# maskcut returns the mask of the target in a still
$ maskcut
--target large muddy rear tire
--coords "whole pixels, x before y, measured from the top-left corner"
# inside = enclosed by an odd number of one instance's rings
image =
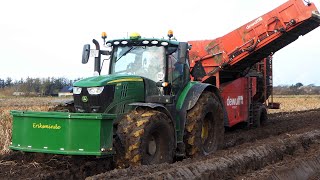
[[[119,167],[123,167],[141,165],[146,165],[164,163],[173,163],[175,144],[174,128],[168,116],[161,112],[153,110],[147,109],[143,109],[138,111],[134,110],[123,117],[123,118],[119,123],[117,129],[117,135],[121,143],[122,151],[120,149],[118,156],[117,154],[116,165]],[[117,145],[119,150],[120,145]]]
[[[213,93],[209,92],[203,92],[195,106],[187,112],[187,120],[185,128],[184,141],[186,148],[186,153],[187,157],[193,157],[197,156],[206,155],[214,152],[222,146],[224,134],[224,127],[223,110],[219,100]]]

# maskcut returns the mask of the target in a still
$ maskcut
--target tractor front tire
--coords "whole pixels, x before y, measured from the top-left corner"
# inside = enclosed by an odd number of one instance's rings
[[[135,110],[127,114],[123,118],[119,123],[117,129],[117,135],[122,145],[122,154],[120,149],[119,155],[123,157],[117,156],[116,165],[119,167],[123,167],[141,165],[146,165],[164,163],[173,163],[175,144],[174,128],[168,116],[161,112],[155,110],[147,109],[141,109],[139,110]]]
[[[214,152],[221,147],[223,142],[224,136],[224,127],[223,110],[219,100],[216,95],[210,92],[203,92],[202,94],[193,108],[187,112],[187,120],[185,128],[184,138],[184,142],[186,146],[186,153],[187,157],[195,157],[209,154]]]

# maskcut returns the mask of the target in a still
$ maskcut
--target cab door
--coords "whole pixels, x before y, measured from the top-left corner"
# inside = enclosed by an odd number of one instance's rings
[[[171,87],[170,92],[171,95],[175,95],[176,97],[179,95],[186,85],[190,80],[190,70],[189,61],[188,48],[188,44],[184,42],[180,42],[178,47],[177,50],[168,56],[168,80],[170,84]]]

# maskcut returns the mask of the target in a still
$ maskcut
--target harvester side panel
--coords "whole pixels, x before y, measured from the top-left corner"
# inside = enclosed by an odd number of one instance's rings
[[[256,95],[257,91],[257,77],[241,77],[243,78],[238,78],[237,80],[222,84],[220,88],[222,98],[224,102],[223,102],[227,112],[229,123],[228,121],[228,126],[231,127],[241,122],[245,122],[249,121],[250,115],[250,105],[253,98]]]
[[[248,95],[247,91],[248,87],[248,79],[249,78],[245,77],[244,78],[240,78],[236,80],[229,83],[227,83],[220,87],[222,99],[223,99],[224,103],[228,116],[229,122],[229,126],[232,126],[240,122],[245,121],[248,119]]]

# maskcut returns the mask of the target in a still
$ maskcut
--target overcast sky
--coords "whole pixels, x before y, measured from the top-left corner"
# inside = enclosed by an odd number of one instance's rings
[[[205,0],[183,1],[163,0],[159,1],[145,0],[120,0],[93,0],[87,1],[79,0],[75,1],[59,0],[52,1],[34,0],[9,0],[0,2],[0,41],[0,78],[5,80],[8,76],[17,79],[31,77],[65,77],[70,79],[91,76],[93,72],[93,60],[85,65],[81,64],[81,55],[83,45],[91,42],[94,37],[101,42],[101,31],[107,32],[109,39],[113,38],[126,37],[127,33],[138,32],[144,37],[165,37],[168,30],[172,29],[176,38],[181,41],[217,38],[254,19],[287,1],[283,0],[247,0],[243,1],[237,0],[219,1]],[[300,82],[307,85],[312,83],[320,85],[320,27],[310,33],[300,38],[295,42],[277,52],[274,57],[274,85],[294,84]],[[320,8],[320,0],[313,0],[317,7]]]

